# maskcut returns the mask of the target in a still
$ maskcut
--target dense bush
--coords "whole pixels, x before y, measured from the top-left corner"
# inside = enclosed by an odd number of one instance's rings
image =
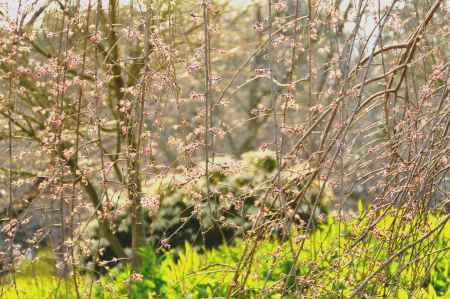
[[[322,183],[315,179],[306,194],[301,196],[302,189],[312,169],[306,164],[300,164],[287,168],[282,174],[278,183],[282,191],[280,193],[268,192],[271,180],[277,169],[277,163],[273,153],[269,151],[251,152],[243,154],[241,161],[226,157],[217,158],[212,165],[209,175],[209,201],[207,195],[206,179],[202,176],[190,177],[172,174],[153,181],[144,189],[145,223],[147,243],[159,247],[161,243],[175,247],[184,246],[185,242],[210,248],[217,246],[225,242],[233,242],[234,238],[240,236],[251,227],[253,219],[263,205],[271,211],[269,216],[272,220],[290,216],[285,212],[293,212],[298,202],[295,220],[297,224],[303,224],[311,214]],[[117,234],[123,245],[128,248],[131,244],[131,218],[127,207],[128,197],[115,194],[111,194],[114,206],[113,221]],[[113,253],[105,239],[99,239],[98,223],[91,221],[85,235],[86,248],[92,249],[91,254],[96,253],[99,246],[103,261],[113,258]],[[314,223],[318,222],[327,214],[332,196],[330,188],[326,186],[314,212]],[[278,235],[282,233],[281,228],[275,228],[273,233]],[[92,260],[92,255],[84,254],[84,260]],[[281,205],[289,206],[289,209],[282,209]]]

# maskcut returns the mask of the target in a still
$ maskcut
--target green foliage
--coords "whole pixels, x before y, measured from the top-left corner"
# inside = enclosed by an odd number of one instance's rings
[[[337,298],[348,297],[356,285],[382,264],[396,249],[390,248],[383,238],[389,233],[392,226],[396,222],[395,217],[386,216],[366,238],[360,246],[353,246],[355,239],[365,228],[364,221],[355,220],[339,223],[330,218],[306,238],[302,238],[301,231],[292,231],[293,253],[289,242],[281,243],[280,239],[270,238],[262,240],[256,249],[249,275],[241,294],[241,298],[257,298],[265,289],[264,298],[279,298],[284,281],[294,263],[293,257],[302,239],[305,243],[297,263],[296,277],[288,278],[289,298],[293,298],[299,293],[316,298]],[[88,277],[78,275],[79,290],[83,298],[96,298],[103,299],[128,297],[131,288],[132,298],[138,299],[157,298],[203,298],[224,297],[234,275],[234,269],[244,252],[245,242],[239,239],[232,245],[222,245],[211,250],[201,251],[186,242],[182,248],[168,250],[158,254],[151,246],[140,250],[144,263],[140,272],[142,279],[130,280],[130,266],[120,265],[110,270],[93,284],[91,293],[91,281]],[[386,298],[450,298],[450,224],[447,224],[436,238],[432,238],[414,249],[409,250],[394,260],[364,287],[361,294],[367,297],[374,296]],[[55,259],[48,250],[42,250],[36,259],[22,261],[16,273],[17,293],[10,275],[1,279],[3,298],[42,298],[71,299],[76,298],[75,290],[72,278],[62,279],[55,276]],[[416,224],[412,222],[399,227],[399,233],[406,233],[404,239],[405,245],[423,234],[420,230],[409,230]],[[421,221],[430,227],[435,227],[442,218],[429,216]]]
[[[296,291],[291,292],[292,299],[300,292],[305,295],[315,296],[319,298],[337,298],[348,297],[356,285],[381,264],[392,254],[382,239],[372,234],[368,236],[364,246],[351,247],[354,241],[353,235],[360,233],[361,228],[356,226],[357,222],[335,223],[330,217],[328,222],[322,225],[304,241],[304,247],[298,260],[296,278],[289,278],[288,287],[296,287]],[[217,248],[201,253],[186,242],[183,250],[174,250],[166,251],[161,258],[156,258],[151,247],[143,251],[145,264],[143,271],[144,281],[136,282],[134,290],[136,298],[209,298],[226,296],[227,288],[231,284],[234,274],[234,269],[244,251],[244,242],[238,239],[233,246],[222,245]],[[450,298],[450,253],[446,250],[450,243],[450,225],[446,225],[437,240],[422,245],[428,250],[419,257],[426,259],[429,252],[430,263],[418,263],[417,258],[411,257],[412,251],[408,251],[383,270],[381,275],[371,280],[361,292],[366,296],[373,296],[393,298]],[[254,298],[264,290],[270,290],[265,293],[264,298],[280,298],[282,282],[292,267],[294,254],[287,242],[283,244],[275,239],[262,240],[255,253],[254,260],[241,298]],[[114,294],[127,292],[124,282],[129,276],[129,268],[112,270],[114,274],[102,277],[97,287],[98,298],[110,298]],[[377,226],[380,235],[387,234],[394,218],[389,216]],[[432,217],[429,221],[430,225],[436,225],[440,219]],[[417,236],[409,235],[404,242],[414,240]],[[379,279],[392,286],[386,289]],[[338,234],[344,235],[338,242]],[[111,284],[113,292],[107,290]],[[298,236],[298,232],[292,232]]]
[[[95,298],[104,299],[126,297],[128,296],[130,284],[132,292],[135,298],[154,298],[153,295],[162,293],[162,287],[164,283],[162,279],[160,267],[164,256],[157,256],[152,248],[148,247],[141,250],[140,253],[144,261],[145,261],[140,274],[142,274],[145,279],[141,281],[137,280],[132,281],[130,278],[131,269],[129,265],[116,267],[110,271],[103,277],[97,281],[95,292]]]
[[[42,299],[46,298],[57,299],[73,299],[77,298],[73,277],[68,278],[64,278],[56,276],[55,259],[53,253],[47,249],[44,249],[39,252],[38,256],[31,260],[27,259],[22,261],[16,272],[14,279],[11,273],[5,276],[0,279],[1,285],[1,289],[0,298],[17,299]],[[77,275],[77,281],[79,293],[83,295],[83,298],[90,298],[89,293],[89,278]]]
[[[49,276],[38,276],[34,277],[19,277],[16,279],[17,289],[17,293],[12,281],[6,282],[6,286],[3,290],[3,298],[14,299],[36,298],[68,299],[75,299],[76,297],[75,289],[72,281]]]

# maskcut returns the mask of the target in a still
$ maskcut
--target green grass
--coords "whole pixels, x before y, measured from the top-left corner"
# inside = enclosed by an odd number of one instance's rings
[[[2,278],[1,283],[0,298],[15,299],[42,299],[46,298],[53,299],[70,299],[77,298],[76,293],[75,285],[73,277],[68,279],[61,278],[56,275],[55,259],[53,253],[48,249],[39,250],[38,256],[32,260],[25,260],[21,262],[14,277],[10,275]],[[78,285],[80,294],[87,295],[89,291],[89,278],[77,275]],[[81,296],[84,299],[89,297]]]

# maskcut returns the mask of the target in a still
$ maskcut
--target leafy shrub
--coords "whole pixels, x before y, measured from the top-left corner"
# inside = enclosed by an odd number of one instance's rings
[[[131,288],[135,298],[153,298],[153,295],[162,293],[162,287],[164,283],[161,276],[160,267],[165,256],[157,256],[152,248],[141,249],[140,253],[145,261],[141,269],[141,273],[145,279],[141,281],[130,281],[130,267],[127,265],[121,265],[106,273],[102,278],[97,281],[95,291],[95,298],[102,299],[118,298],[127,297],[129,293],[129,285],[131,282]]]
[[[336,224],[331,218],[306,239],[297,265],[296,280],[290,278],[287,286],[296,288],[291,293],[292,298],[299,293],[320,298],[344,298],[349,296],[356,284],[387,259],[391,253],[386,243],[374,234],[369,234],[367,242],[363,248],[352,247],[354,236],[359,234],[361,229],[355,225],[356,221]],[[214,249],[201,253],[186,242],[183,250],[171,249],[158,259],[150,247],[143,250],[144,259],[143,280],[132,284],[136,298],[208,298],[226,296],[227,288],[231,283],[234,275],[234,268],[244,252],[244,243],[238,239],[233,246],[222,245]],[[429,269],[417,268],[411,251],[406,252],[401,259],[394,260],[381,275],[382,280],[388,283],[395,283],[395,287],[385,290],[382,284],[375,279],[367,284],[363,291],[367,297],[372,296],[395,298],[450,298],[450,253],[447,249],[450,244],[450,225],[446,224],[439,238],[423,245],[430,252],[435,252],[430,257]],[[293,254],[288,242],[282,244],[278,239],[268,239],[261,242],[256,251],[253,265],[240,298],[252,298],[258,295],[267,298],[280,298],[282,282],[293,265]],[[109,275],[102,277],[97,285],[96,293],[99,298],[112,298],[113,294],[123,293],[127,292],[126,283],[130,273],[128,268],[115,268]],[[377,225],[378,235],[387,234],[394,218],[388,217]],[[414,240],[417,236],[409,235],[404,242]],[[438,218],[432,217],[429,224],[438,223]],[[345,237],[338,242],[338,233],[344,233]],[[399,272],[404,265],[408,266]]]
[[[243,254],[245,243],[238,238],[233,245],[222,245],[213,249],[201,252],[186,242],[183,248],[174,248],[157,255],[152,247],[143,248],[141,252],[144,263],[141,271],[142,279],[130,280],[130,268],[126,265],[121,265],[110,270],[93,284],[91,293],[91,281],[88,277],[78,275],[79,290],[83,298],[94,298],[103,299],[128,297],[130,282],[133,298],[208,298],[225,296],[234,274],[234,268]],[[396,218],[390,216],[383,219],[367,237],[363,247],[351,246],[365,228],[364,221],[355,220],[338,223],[329,216],[327,222],[322,224],[306,239],[297,264],[296,279],[290,277],[288,287],[293,287],[289,299],[299,293],[320,298],[337,298],[348,297],[355,285],[385,261],[392,253],[382,236],[387,235]],[[382,272],[379,279],[390,286],[387,291],[376,277],[370,281],[363,290],[364,297],[376,296],[386,298],[450,298],[450,224],[447,224],[437,237],[424,242],[417,250],[426,250],[427,254],[419,255],[420,259],[429,259],[429,263],[415,265],[417,260],[410,250],[394,261]],[[16,273],[17,293],[10,275],[1,279],[3,298],[41,298],[72,299],[76,298],[75,288],[72,279],[63,279],[56,276],[54,256],[47,250],[41,250],[37,258],[22,261]],[[277,238],[267,238],[260,243],[256,250],[253,263],[244,289],[241,294],[241,298],[254,298],[262,295],[266,298],[280,298],[282,283],[288,274],[293,264],[293,254],[289,242],[281,243]],[[440,221],[439,217],[429,217],[428,224],[432,228]],[[403,241],[409,243],[421,234],[408,234]],[[409,230],[412,224],[407,224],[399,233]],[[301,237],[300,232],[293,232],[294,237]],[[339,233],[341,237],[338,243]]]
[[[277,168],[277,162],[273,152],[267,151],[259,152],[248,152],[242,155],[242,160],[235,160],[228,157],[216,158],[209,172],[209,200],[207,194],[206,179],[202,174],[203,170],[198,168],[198,177],[188,177],[176,174],[168,175],[153,181],[144,188],[144,200],[160,202],[157,213],[147,207],[144,214],[147,242],[158,247],[163,239],[175,247],[183,246],[186,241],[195,245],[205,245],[208,249],[226,242],[233,242],[234,238],[240,236],[251,227],[251,220],[263,205],[271,210],[270,217],[278,219],[288,217],[280,211],[294,210],[297,205],[297,224],[307,220],[312,213],[313,205],[317,199],[317,207],[313,215],[314,223],[318,223],[327,213],[333,194],[327,185],[320,199],[317,198],[323,183],[316,179],[302,197],[304,185],[312,171],[307,164],[298,163],[284,170],[279,180],[279,185],[283,192],[281,197],[268,190]],[[125,247],[131,246],[131,235],[130,231],[131,221],[127,206],[128,198],[117,194],[111,194],[114,210],[113,222],[117,236]],[[93,252],[102,251],[104,260],[111,260],[114,255],[106,240],[100,238],[98,222],[90,223],[83,239],[90,243],[85,246]],[[84,254],[85,260],[93,261],[92,256]],[[281,208],[281,205],[287,205],[290,209]]]

